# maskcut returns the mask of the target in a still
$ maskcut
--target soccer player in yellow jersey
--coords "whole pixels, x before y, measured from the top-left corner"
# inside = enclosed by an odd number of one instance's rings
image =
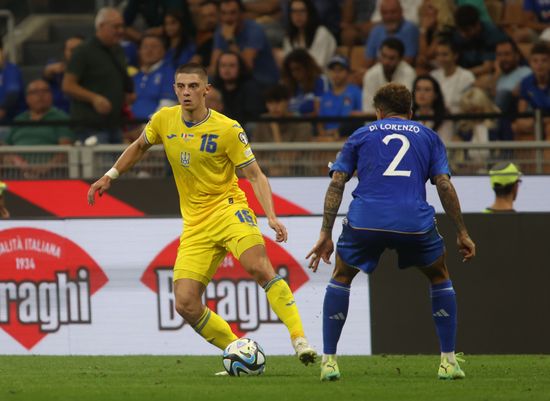
[[[315,361],[316,354],[305,337],[300,316],[291,291],[286,282],[275,273],[266,253],[264,241],[253,212],[248,206],[246,196],[238,185],[235,168],[239,168],[252,185],[255,194],[266,214],[269,225],[276,233],[276,242],[287,241],[287,230],[275,214],[270,186],[255,158],[246,135],[238,122],[206,107],[205,97],[209,90],[206,70],[198,64],[191,63],[179,67],[176,72],[174,88],[180,105],[164,108],[154,114],[139,138],[127,147],[111,169],[91,186],[87,196],[89,204],[94,205],[96,192],[103,194],[117,177],[131,168],[153,144],[162,144],[172,168],[179,194],[184,225],[174,269],[174,289],[177,312],[207,341],[222,349],[237,338],[226,321],[202,303],[201,296],[228,251],[238,259],[245,270],[264,288],[271,307],[288,329],[297,357],[306,365]]]

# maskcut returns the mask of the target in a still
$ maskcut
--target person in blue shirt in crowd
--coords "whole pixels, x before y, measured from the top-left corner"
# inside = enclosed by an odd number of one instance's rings
[[[399,269],[415,266],[429,279],[433,316],[441,350],[441,362],[438,373],[440,379],[458,379],[466,377],[454,356],[457,318],[455,292],[446,266],[444,241],[437,231],[434,208],[426,202],[426,180],[436,185],[440,200],[447,214],[454,224],[457,232],[457,244],[464,262],[475,256],[475,245],[471,239],[464,223],[457,194],[451,182],[445,146],[436,133],[418,122],[411,121],[411,93],[404,85],[389,83],[381,87],[373,97],[377,121],[359,129],[349,138],[330,170],[332,179],[325,197],[323,221],[319,239],[307,256],[310,268],[316,272],[321,259],[328,264],[333,250],[332,231],[347,181],[357,172],[358,182],[337,244],[336,265],[326,291],[323,312],[323,330],[324,352],[321,368],[321,381],[339,380],[340,374],[336,359],[336,349],[348,312],[351,282],[358,272],[372,273],[376,268],[381,254],[387,248],[397,250]]]
[[[522,80],[520,86],[520,96],[518,104],[518,112],[522,113],[539,109],[546,112],[550,111],[550,46],[546,41],[541,41],[534,44],[529,57],[529,62],[532,73]],[[535,123],[534,118],[524,117],[516,120],[512,125],[512,129],[514,132],[515,139],[524,140],[534,140]],[[550,138],[550,117],[544,117],[544,132],[547,138]]]
[[[329,90],[330,84],[327,78],[322,73],[321,69],[307,50],[299,48],[290,52],[284,59],[282,70],[282,79],[284,84],[288,87],[291,94],[289,109],[294,114],[305,116],[314,116],[318,114],[319,110],[319,103],[321,96]]]
[[[455,14],[456,29],[453,33],[453,41],[457,48],[460,55],[458,62],[460,66],[469,70],[478,78],[492,73],[494,66],[496,44],[506,39],[506,35],[499,29],[495,25],[485,22],[480,19],[479,11],[472,5],[462,5],[456,9]]]
[[[368,68],[376,62],[378,52],[384,40],[390,37],[397,37],[403,44],[405,49],[404,54],[404,60],[413,66],[418,52],[419,40],[419,29],[415,24],[403,18],[403,11],[399,0],[386,0],[380,3],[380,10],[382,19],[381,23],[372,28],[365,45],[366,66]]]
[[[218,60],[222,52],[230,50],[241,55],[247,67],[253,74],[254,78],[264,89],[278,82],[279,78],[279,72],[272,52],[272,48],[264,31],[260,25],[254,21],[244,17],[244,7],[241,0],[221,0],[219,5],[220,17],[220,23],[214,34],[214,42],[212,55],[209,70],[209,75],[213,76],[215,72]]]
[[[0,42],[0,122],[8,122],[12,120],[14,116],[26,109],[25,103],[24,86],[21,72],[18,66],[6,60],[4,57],[3,49]]]
[[[321,96],[319,115],[321,117],[336,116],[345,116],[358,115],[362,114],[362,90],[356,85],[348,82],[350,71],[350,66],[348,61],[345,57],[338,55],[334,55],[327,65],[329,78],[332,88]],[[319,130],[318,138],[324,140],[338,140],[339,138],[348,136],[363,123],[359,123],[327,122],[329,123],[319,124]]]
[[[80,35],[76,35],[67,39],[64,44],[63,59],[62,61],[48,63],[43,70],[43,78],[49,83],[53,97],[53,103],[55,107],[68,113],[70,110],[70,98],[63,92],[61,87],[65,71],[66,68],[72,56],[74,49],[84,42],[84,37]]]
[[[139,48],[139,57],[141,61],[140,71],[133,77],[136,98],[131,108],[134,117],[140,119],[147,119],[155,112],[162,107],[175,105],[177,101],[173,87],[175,71],[171,64],[164,59],[165,51],[164,43],[160,37],[152,35],[145,35],[142,39]]]

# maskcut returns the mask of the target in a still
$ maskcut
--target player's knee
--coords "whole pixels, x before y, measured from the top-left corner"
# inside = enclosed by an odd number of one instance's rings
[[[193,323],[199,318],[202,312],[202,305],[200,299],[195,299],[195,297],[186,295],[182,296],[176,297],[176,303],[175,308],[178,314],[182,317],[188,322]]]
[[[263,285],[271,280],[275,275],[272,267],[269,261],[266,256],[266,258],[259,258],[257,262],[252,264],[248,266],[246,270],[250,275],[258,284]]]

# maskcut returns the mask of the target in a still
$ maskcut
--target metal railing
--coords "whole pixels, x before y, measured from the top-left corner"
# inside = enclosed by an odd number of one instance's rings
[[[99,145],[95,146],[38,146],[34,147],[22,146],[0,147],[0,178],[5,179],[56,179],[75,178],[92,179],[100,176],[110,168],[124,149],[126,145]],[[489,168],[498,161],[510,160],[518,164],[525,174],[550,174],[550,141],[511,142],[491,142],[483,144],[452,142],[447,145],[448,157],[452,173],[456,175],[472,175],[487,174]],[[302,177],[307,176],[325,176],[328,171],[328,163],[334,160],[343,143],[339,142],[321,143],[309,142],[299,143],[259,143],[253,144],[254,153],[263,170],[271,177],[282,176]],[[172,174],[162,146],[157,145],[151,148],[140,162],[128,173],[123,176],[129,178],[152,177],[164,177]]]

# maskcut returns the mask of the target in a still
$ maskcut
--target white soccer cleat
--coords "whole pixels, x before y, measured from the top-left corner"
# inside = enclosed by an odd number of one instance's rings
[[[314,363],[317,356],[316,352],[310,345],[308,341],[305,337],[298,337],[292,340],[292,344],[295,350],[296,354],[301,362],[306,366],[311,363]]]

